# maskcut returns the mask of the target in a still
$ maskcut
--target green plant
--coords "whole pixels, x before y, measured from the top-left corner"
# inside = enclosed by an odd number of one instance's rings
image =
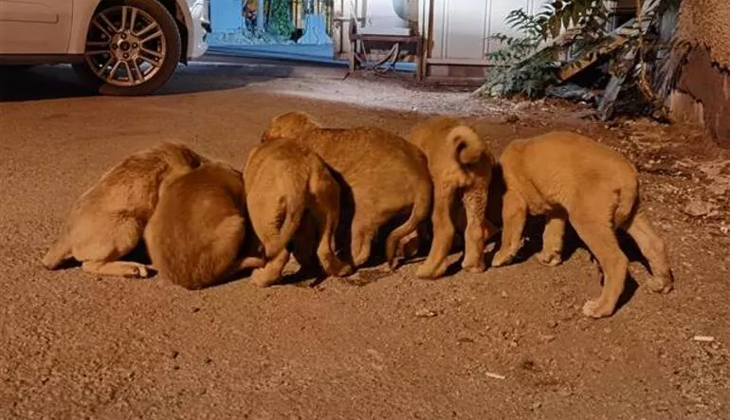
[[[572,25],[580,28],[583,36],[590,38],[601,38],[605,33],[605,25],[608,16],[608,12],[604,4],[603,0],[558,0],[547,4],[543,8],[543,9],[537,16],[541,23],[541,27],[543,34],[543,40],[558,37],[562,29],[568,29]]]
[[[269,0],[269,9],[268,26],[267,28],[270,33],[288,38],[295,30],[290,11],[290,0]]]
[[[500,42],[505,47],[486,55],[494,65],[485,84],[479,92],[493,96],[509,96],[523,93],[532,98],[542,96],[546,88],[558,81],[554,73],[559,64],[554,58],[554,48],[540,48],[546,41],[555,40],[563,30],[572,30],[571,38],[577,51],[594,46],[606,36],[605,25],[607,17],[607,12],[602,0],[557,0],[544,6],[538,13],[531,15],[521,9],[511,11],[506,18],[506,23],[518,32],[520,36],[509,36],[502,33],[493,34],[490,39]]]

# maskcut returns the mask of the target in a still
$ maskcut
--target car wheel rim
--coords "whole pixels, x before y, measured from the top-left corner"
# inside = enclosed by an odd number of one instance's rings
[[[96,13],[91,22],[87,37],[85,58],[92,71],[101,79],[113,85],[128,87],[142,84],[153,78],[160,70],[164,62],[167,50],[167,43],[165,35],[158,22],[149,14],[143,10],[132,6],[115,6]]]

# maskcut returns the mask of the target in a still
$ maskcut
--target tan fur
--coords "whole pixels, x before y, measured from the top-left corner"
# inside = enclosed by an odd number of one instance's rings
[[[543,248],[537,257],[541,263],[553,266],[560,263],[565,225],[568,220],[598,261],[604,274],[603,290],[598,300],[590,300],[582,307],[585,315],[596,318],[612,315],[623,289],[627,272],[628,260],[619,247],[614,231],[619,228],[625,229],[634,239],[649,263],[654,277],[647,285],[653,291],[666,293],[671,290],[673,281],[664,243],[652,226],[639,200],[637,172],[631,163],[622,155],[584,136],[569,132],[552,132],[537,137],[514,141],[508,145],[500,159],[506,188],[502,210],[503,227],[501,248],[495,255],[492,266],[507,265],[517,253],[527,213],[547,216],[547,224],[543,236]]]
[[[348,129],[322,128],[307,115],[299,112],[290,112],[274,118],[263,137],[263,142],[282,136],[294,138],[321,157],[342,179],[352,194],[355,206],[351,229],[351,254],[354,265],[358,268],[370,258],[372,242],[380,227],[396,216],[410,212],[408,220],[390,232],[386,242],[386,257],[391,267],[395,266],[397,256],[403,252],[401,240],[417,229],[418,225],[429,216],[431,207],[432,187],[425,156],[418,148],[396,135],[380,129],[363,127]]]
[[[265,267],[254,271],[252,278],[255,284],[263,287],[275,284],[281,279],[282,271],[290,256],[287,246],[294,239],[303,218],[308,214],[314,218],[319,236],[317,254],[321,266],[328,275],[345,276],[352,273],[352,267],[338,259],[334,252],[334,238],[340,215],[340,191],[339,186],[324,163],[318,156],[296,142],[288,139],[278,139],[261,144],[251,151],[244,169],[248,209],[253,229],[264,247],[267,261]]]
[[[245,201],[242,174],[225,164],[210,162],[202,165],[198,168],[171,181],[161,189],[159,203],[145,230],[144,237],[153,266],[170,281],[187,289],[199,289],[228,280],[244,268],[263,267],[264,262],[262,258],[240,256],[245,234]]]
[[[454,239],[455,227],[451,216],[455,212],[462,213],[466,226],[461,229],[465,234],[465,251],[462,267],[469,272],[482,272],[485,268],[483,254],[487,228],[486,222],[487,194],[493,161],[487,142],[478,135],[474,129],[453,118],[443,117],[435,117],[415,126],[410,133],[409,141],[418,146],[427,156],[429,169],[434,185],[434,207],[432,215],[433,240],[427,260],[417,269],[417,277],[434,278],[443,275],[447,268],[446,260]]]
[[[117,261],[135,248],[157,203],[160,185],[166,178],[186,173],[207,160],[182,144],[163,142],[155,147],[132,154],[102,176],[100,180],[75,202],[61,236],[52,246],[41,262],[49,269],[56,269],[66,260],[73,258],[81,262],[84,271],[101,275],[111,275],[133,277],[148,277],[149,273],[144,265],[133,262]]]

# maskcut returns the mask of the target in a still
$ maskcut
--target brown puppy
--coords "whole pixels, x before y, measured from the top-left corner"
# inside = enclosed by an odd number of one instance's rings
[[[427,259],[418,269],[416,273],[418,277],[437,277],[443,275],[447,268],[446,259],[451,248],[455,231],[452,214],[463,212],[466,223],[465,232],[465,251],[462,266],[465,270],[472,272],[480,272],[485,270],[483,253],[487,227],[486,222],[487,194],[490,181],[493,161],[487,142],[480,137],[474,129],[453,118],[437,117],[417,125],[412,129],[408,140],[419,147],[427,157],[429,170],[434,183],[434,207],[432,217],[434,237],[442,239],[433,242]],[[458,209],[453,208],[459,198]]]
[[[395,257],[402,252],[402,240],[417,229],[419,223],[428,218],[431,209],[432,185],[425,156],[418,148],[396,135],[377,128],[358,128],[348,129],[322,128],[307,115],[299,112],[291,112],[277,116],[273,119],[263,137],[263,142],[282,137],[294,138],[321,157],[343,180],[347,187],[351,190],[355,207],[352,221],[350,250],[354,266],[359,267],[370,258],[372,242],[381,226],[398,215],[410,212],[408,220],[390,232],[386,242],[386,256],[391,267],[395,267]]]
[[[290,256],[287,247],[299,229],[302,219],[307,213],[315,219],[319,236],[316,254],[323,269],[330,276],[345,276],[352,273],[352,267],[339,260],[334,253],[334,235],[339,221],[340,205],[340,191],[339,186],[322,160],[314,153],[291,139],[279,139],[259,145],[251,151],[244,169],[244,178],[248,209],[253,229],[264,247],[267,261],[265,268],[255,270],[252,276],[254,283],[263,287],[275,284],[281,279],[281,273]]]
[[[565,225],[568,220],[598,261],[604,274],[604,287],[598,300],[589,300],[583,307],[584,315],[597,318],[611,315],[623,290],[629,260],[621,251],[614,230],[624,228],[634,239],[649,262],[653,276],[647,285],[652,291],[665,293],[671,290],[673,281],[664,243],[653,228],[639,200],[637,172],[631,163],[619,153],[584,136],[569,132],[552,132],[532,138],[514,141],[508,145],[500,159],[506,188],[503,205],[503,225],[501,249],[496,253],[492,265],[496,267],[509,263],[517,253],[527,213],[547,216],[547,223],[543,236],[543,248],[537,257],[541,263],[553,266],[560,263]]]
[[[99,181],[76,201],[61,236],[52,246],[41,262],[49,269],[56,269],[67,259],[74,258],[82,263],[82,270],[94,274],[134,277],[148,277],[149,273],[144,265],[133,262],[117,261],[135,248],[158,201],[158,192],[162,181],[169,177],[182,175],[208,160],[183,145],[170,142],[163,142],[155,147],[132,154],[101,177]]]
[[[188,289],[199,289],[225,281],[243,269],[264,266],[263,258],[252,257],[240,258],[245,232],[245,208],[244,185],[241,173],[223,163],[205,163],[196,169],[164,184],[161,189],[159,202],[144,232],[144,238],[153,266],[165,277],[174,283]]]

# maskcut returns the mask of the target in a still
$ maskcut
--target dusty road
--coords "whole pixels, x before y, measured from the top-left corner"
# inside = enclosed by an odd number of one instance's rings
[[[159,96],[127,99],[89,96],[75,84],[68,68],[40,69],[21,77],[1,75],[0,145],[0,419],[434,419],[730,419],[730,243],[728,215],[730,168],[728,154],[713,147],[702,135],[693,130],[639,123],[608,127],[576,118],[570,109],[546,104],[531,107],[478,103],[457,92],[412,91],[391,81],[340,80],[343,70],[261,65],[229,66],[183,68]],[[676,277],[676,291],[661,297],[640,287],[648,274],[638,262],[630,267],[639,287],[629,287],[626,304],[611,318],[594,322],[579,313],[583,302],[600,291],[600,276],[580,247],[558,268],[545,268],[533,259],[477,275],[459,273],[437,281],[418,281],[411,263],[392,275],[375,266],[351,281],[329,279],[312,288],[307,282],[261,290],[243,280],[198,292],[187,292],[158,278],[143,280],[94,277],[75,268],[47,273],[38,261],[58,232],[73,200],[107,169],[129,153],[166,138],[180,139],[203,153],[241,165],[270,116],[300,108],[333,125],[375,124],[403,134],[423,116],[410,111],[462,113],[490,140],[496,154],[512,139],[554,128],[579,129],[626,152],[639,166],[649,210],[668,245]],[[533,234],[526,243],[525,257],[539,238]],[[695,335],[712,336],[712,343],[692,340]]]

